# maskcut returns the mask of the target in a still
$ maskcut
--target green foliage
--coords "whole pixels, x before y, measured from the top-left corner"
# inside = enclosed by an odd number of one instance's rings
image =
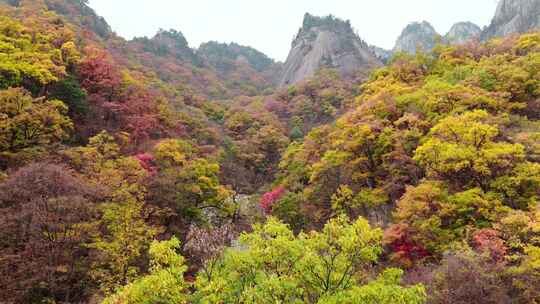
[[[156,146],[154,155],[158,164],[164,168],[184,165],[187,160],[192,157],[195,151],[193,146],[187,142],[182,140],[164,140]]]
[[[388,66],[377,71],[361,86],[340,78],[336,71],[322,70],[310,79],[273,93],[268,89],[277,65],[256,50],[235,45],[205,44],[195,54],[180,31],[160,31],[154,38],[125,41],[111,32],[107,24],[88,7],[87,1],[35,0],[0,7],[0,181],[3,185],[0,224],[5,237],[0,241],[1,286],[0,295],[7,302],[92,302],[94,294],[109,296],[104,303],[370,303],[479,302],[505,302],[509,296],[517,303],[539,303],[540,193],[540,34],[532,33],[476,44],[437,47],[432,54],[398,54]],[[226,224],[250,231],[239,207],[260,211],[236,202],[230,187],[239,193],[255,193],[271,185],[280,190],[266,210],[291,226],[271,217],[265,225],[255,225],[253,233],[244,233],[235,247],[221,251],[231,240],[229,236],[207,233],[196,246],[200,256],[190,252],[190,276],[209,255],[211,260],[192,285],[183,280],[189,264],[179,255],[181,239],[188,244],[193,231]],[[313,26],[354,36],[349,23],[333,17],[318,18],[306,14],[303,39],[311,39]],[[401,270],[383,267],[395,262],[407,266],[425,266],[404,277],[408,283],[428,266],[426,285],[403,286]],[[371,229],[364,217],[388,227],[382,246],[382,229]],[[209,101],[208,96],[234,99],[221,102]],[[462,253],[461,248],[470,246],[479,253]],[[30,161],[39,162],[19,171],[17,167]],[[154,241],[170,236],[171,241]]]
[[[537,288],[534,287],[540,282],[540,247],[532,245],[530,245],[524,248],[524,255],[519,265],[509,269],[510,275],[514,277],[513,284],[520,292],[520,297],[523,303],[537,303],[540,299],[540,294]]]
[[[475,229],[480,229],[489,227],[511,210],[506,207],[491,193],[484,193],[481,189],[477,188],[453,194],[449,194],[447,189],[439,182],[424,182],[418,186],[408,188],[406,193],[398,202],[395,217],[399,223],[406,224],[411,233],[413,240],[422,244],[433,253],[441,254],[446,250],[450,248],[453,242],[459,242]]]
[[[255,70],[259,71],[263,71],[271,66],[275,62],[264,54],[250,47],[242,46],[235,43],[226,44],[213,41],[210,41],[202,44],[198,49],[197,54],[205,58],[214,67],[219,71],[223,72],[232,70],[236,62],[240,56],[244,57]]]
[[[427,168],[429,174],[441,177],[462,185],[462,187],[477,186],[487,189],[487,184],[493,176],[503,175],[513,168],[516,164],[524,160],[524,148],[520,145],[493,141],[499,132],[497,127],[489,124],[488,119],[494,120],[484,111],[479,110],[472,112],[468,112],[458,116],[452,116],[444,119],[432,129],[425,142],[416,150],[415,159],[423,166]]]
[[[26,90],[13,88],[0,91],[0,152],[9,153],[16,153],[22,150],[42,147],[59,142],[67,138],[73,125],[67,114],[68,110],[64,103],[58,100],[47,100],[44,98],[33,98]]]
[[[151,265],[149,274],[138,279],[121,289],[115,294],[109,297],[102,302],[104,304],[153,304],[157,303],[168,304],[175,304],[188,303],[187,289],[188,285],[184,280],[184,274],[187,269],[184,258],[176,252],[180,249],[180,242],[175,237],[168,241],[155,241],[150,245],[149,252]]]
[[[155,147],[155,160],[159,167],[159,171],[150,185],[150,201],[157,206],[173,210],[178,218],[179,223],[204,222],[208,220],[208,211],[219,217],[227,217],[233,215],[236,207],[230,201],[231,192],[221,184],[218,176],[220,169],[219,164],[204,158],[197,157],[194,148],[187,142],[180,140],[165,140]]]
[[[380,244],[382,233],[380,229],[371,229],[366,220],[362,219],[349,223],[343,216],[328,222],[321,232],[301,233],[298,237],[294,236],[287,226],[272,218],[264,226],[256,225],[253,233],[245,234],[241,237],[241,249],[231,249],[225,252],[220,265],[212,277],[199,273],[196,285],[200,290],[195,294],[197,301],[204,303],[214,303],[218,302],[237,303],[335,303],[343,299],[351,301],[359,294],[372,301],[388,301],[394,297],[407,299],[404,303],[423,303],[424,292],[421,287],[404,288],[398,287],[399,273],[389,271],[378,280],[361,286],[363,281],[368,279],[367,274],[372,263],[376,262],[382,251]],[[385,290],[377,296],[374,289]],[[417,298],[417,302],[408,301]]]
[[[11,87],[19,86],[25,82],[31,81],[38,85],[44,85],[57,80],[61,76],[65,74],[65,68],[62,63],[62,55],[60,49],[53,44],[55,38],[59,38],[44,32],[34,32],[38,29],[29,29],[19,22],[3,16],[0,20],[0,89],[5,89]]]
[[[384,223],[392,222],[391,232],[399,231],[399,235],[388,247],[396,256],[421,259],[432,253],[437,258],[459,242],[468,241],[476,231],[497,227],[503,219],[518,210],[531,214],[537,208],[540,195],[537,151],[538,113],[538,33],[507,38],[480,45],[438,47],[431,56],[423,54],[396,56],[390,65],[373,73],[370,80],[362,85],[362,95],[357,98],[355,106],[333,124],[314,129],[306,135],[303,142],[291,144],[282,157],[277,181],[302,202],[295,202],[295,208],[308,220],[306,227],[321,227],[328,218],[343,213],[353,216],[363,215]],[[389,209],[397,205],[391,219]],[[522,255],[524,247],[520,245],[516,249]],[[297,94],[295,90],[289,90],[289,94]]]
[[[324,17],[320,17],[314,16],[308,13],[304,14],[303,26],[303,30],[307,31],[314,27],[321,27],[337,31],[343,31],[352,30],[351,28],[350,21],[345,21],[338,18],[332,15],[329,15]]]
[[[308,220],[305,216],[300,209],[303,201],[302,194],[292,193],[289,192],[277,202],[273,205],[272,210],[272,214],[283,221],[290,224],[291,228],[296,232],[301,230],[305,228],[307,224]]]
[[[90,274],[104,292],[109,293],[113,291],[118,287],[131,282],[145,270],[146,252],[150,243],[159,230],[147,223],[148,211],[144,203],[146,188],[144,183],[147,173],[136,159],[129,157],[125,157],[120,154],[120,148],[115,138],[106,132],[102,132],[89,140],[89,144],[85,147],[70,148],[62,152],[69,164],[90,184],[100,188],[107,201],[99,205],[101,216],[92,225],[95,229],[92,243],[88,247],[96,251],[92,264],[92,270]]]
[[[80,84],[73,78],[65,78],[52,86],[49,96],[50,99],[56,99],[61,100],[68,106],[69,110],[70,117],[83,116],[88,113],[89,109],[89,105],[86,100],[87,95],[85,91],[81,88]]]
[[[354,287],[349,291],[321,300],[319,303],[324,304],[335,304],[342,303],[355,304],[359,303],[374,304],[420,304],[426,302],[426,292],[423,286],[419,285],[406,288],[400,285],[401,277],[404,271],[397,269],[387,269],[376,280],[371,282],[366,285],[359,287]]]
[[[128,193],[116,194],[114,201],[104,204],[103,216],[100,224],[106,229],[105,233],[97,235],[94,242],[89,246],[97,250],[99,256],[93,266],[92,275],[99,283],[102,290],[108,293],[112,291],[116,288],[131,282],[140,275],[144,259],[144,254],[157,232],[155,228],[153,228],[146,224],[144,217],[143,203],[137,198]]]
[[[302,138],[303,138],[304,135],[300,127],[296,126],[291,130],[290,135],[289,135],[292,140],[298,140]]]

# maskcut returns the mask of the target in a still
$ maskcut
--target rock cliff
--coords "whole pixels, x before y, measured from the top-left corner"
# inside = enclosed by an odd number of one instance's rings
[[[443,42],[450,44],[462,44],[476,38],[479,38],[483,30],[477,25],[471,22],[459,22],[454,24],[447,34],[444,37]]]
[[[487,40],[495,37],[499,37],[515,33],[523,33],[540,27],[540,0],[500,0],[494,17],[490,25],[486,28],[482,34],[482,40]]]
[[[279,85],[284,86],[295,83],[313,75],[318,70],[323,67],[336,69],[344,76],[352,75],[359,70],[368,70],[372,68],[380,66],[382,63],[370,49],[368,45],[354,32],[349,21],[344,21],[333,16],[321,17],[317,17],[306,13],[303,24],[292,44],[292,48],[284,65],[282,76],[280,78]]]
[[[435,46],[441,39],[440,35],[436,31],[430,23],[425,21],[421,22],[415,22],[408,25],[403,31],[397,40],[397,41],[393,50],[395,52],[404,52],[414,54],[419,50],[427,52],[431,51]]]

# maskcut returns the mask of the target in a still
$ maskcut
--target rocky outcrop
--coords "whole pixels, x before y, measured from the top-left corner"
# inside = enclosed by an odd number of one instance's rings
[[[337,70],[344,76],[352,75],[359,70],[367,70],[382,65],[381,61],[373,54],[369,47],[353,30],[349,21],[344,21],[332,16],[324,17],[317,17],[306,13],[303,24],[292,44],[292,48],[284,65],[283,71],[279,85],[282,86],[293,84],[313,75],[319,68],[332,68]]]
[[[422,22],[415,22],[408,25],[403,31],[397,40],[397,41],[393,50],[395,52],[405,52],[411,54],[415,54],[419,50],[426,52],[431,51],[440,40],[440,36],[429,22],[424,21]]]
[[[393,55],[393,51],[392,50],[388,50],[375,46],[371,45],[370,47],[369,45],[370,50],[375,56],[377,58],[382,62],[385,64],[386,64],[389,62]]]
[[[449,31],[444,37],[443,42],[449,44],[463,44],[467,42],[480,37],[482,30],[479,26],[471,22],[459,22],[454,24]]]
[[[486,28],[482,34],[482,40],[487,40],[496,37],[500,37],[515,33],[523,33],[535,29],[540,28],[540,0],[500,0],[494,17],[490,25]]]

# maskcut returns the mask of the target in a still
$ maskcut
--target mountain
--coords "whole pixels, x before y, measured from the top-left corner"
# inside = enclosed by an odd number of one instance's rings
[[[242,47],[234,43],[227,45],[223,45],[213,42],[203,44],[198,50],[190,48],[187,40],[181,32],[176,30],[161,30],[152,38],[143,37],[134,39],[125,43],[113,44],[120,45],[117,51],[144,66],[147,71],[154,71],[158,78],[165,82],[179,87],[183,87],[204,98],[209,97],[216,99],[226,99],[240,95],[254,96],[274,87],[276,77],[279,73],[275,66],[280,67],[265,55],[249,47]]]
[[[247,46],[243,46],[236,43],[220,43],[215,41],[211,41],[202,44],[197,51],[197,54],[202,57],[211,65],[219,71],[224,71],[229,70],[235,61],[243,61],[249,64],[258,71],[263,71],[276,62],[263,53],[253,48]]]
[[[313,75],[318,70],[323,67],[332,68],[336,69],[344,76],[352,75],[359,70],[368,70],[381,65],[381,61],[373,54],[369,47],[353,30],[349,21],[344,21],[333,16],[319,17],[306,14],[304,18],[303,24],[292,43],[292,48],[284,65],[283,72],[279,85],[284,86],[295,83],[308,77]]]
[[[421,22],[414,22],[406,26],[406,27],[401,34],[397,40],[395,46],[393,50],[395,52],[406,52],[414,55],[419,48],[425,51],[431,51],[439,40],[440,36],[436,31],[431,24],[426,21]]]
[[[462,44],[480,36],[483,30],[477,25],[471,22],[458,22],[452,26],[448,33],[444,36],[443,41],[449,44]]]
[[[217,71],[217,73],[229,79],[232,74],[237,73],[250,74],[258,74],[270,84],[276,84],[281,73],[282,63],[276,62],[265,54],[249,46],[243,46],[233,42],[228,44],[211,41],[202,44],[196,52],[199,57],[206,65],[210,66]]]
[[[200,65],[202,60],[195,54],[194,50],[189,47],[188,42],[182,32],[173,29],[167,30],[160,29],[153,38],[142,37],[133,39],[133,42],[142,43],[144,51],[152,53],[159,56],[164,56],[171,55],[180,60],[192,63],[196,65]]]
[[[501,0],[497,7],[495,15],[491,23],[483,32],[481,37],[483,41],[495,37],[499,37],[514,33],[523,33],[540,27],[540,0]]]
[[[112,32],[111,28],[104,18],[96,14],[92,8],[88,6],[88,0],[45,0],[41,1],[31,0],[0,0],[0,4],[4,3],[16,7],[27,7],[32,6],[34,10],[41,6],[67,18],[69,22],[73,23],[78,26],[92,31],[102,38],[109,36]]]
[[[35,12],[46,10],[62,17],[62,23],[71,26],[78,34],[88,39],[88,35],[92,36],[90,45],[98,44],[105,49],[118,62],[130,69],[139,72],[143,75],[154,76],[161,82],[160,86],[169,85],[182,90],[188,99],[203,100],[207,98],[225,99],[240,95],[253,96],[274,88],[280,74],[280,65],[275,63],[265,55],[249,47],[242,47],[234,43],[228,45],[229,53],[237,52],[233,68],[225,73],[216,62],[231,62],[230,55],[226,52],[218,53],[211,62],[207,60],[207,56],[190,47],[187,39],[181,31],[173,29],[167,30],[160,29],[153,37],[138,37],[128,41],[116,35],[104,18],[100,16],[88,5],[88,1],[82,0],[0,0],[0,4],[6,4],[14,9]]]

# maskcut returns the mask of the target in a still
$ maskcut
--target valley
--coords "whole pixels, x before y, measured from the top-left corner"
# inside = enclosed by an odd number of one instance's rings
[[[349,21],[333,16],[304,15],[285,62],[280,62],[252,47],[233,42],[208,41],[193,49],[180,29],[161,29],[152,37],[121,38],[85,0],[0,0],[0,288],[0,303],[102,303],[106,304],[207,303],[371,303],[375,304],[540,303],[540,121],[540,0],[500,0],[491,23],[483,28],[466,20],[455,23],[446,34],[438,33],[429,22],[420,20],[406,25],[391,51],[376,46],[360,37]]]

